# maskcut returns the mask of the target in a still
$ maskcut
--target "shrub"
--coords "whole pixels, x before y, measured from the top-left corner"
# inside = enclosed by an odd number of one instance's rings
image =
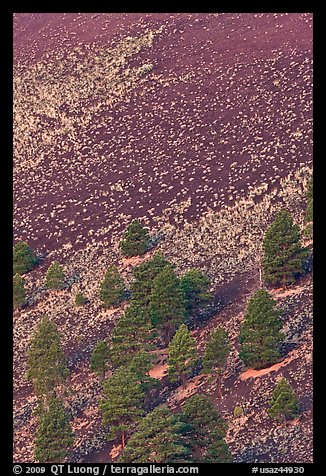
[[[243,408],[239,406],[236,406],[234,409],[233,415],[234,413],[234,418],[237,418],[235,419],[242,417],[244,414]]]
[[[81,293],[77,293],[75,297],[75,304],[78,306],[82,306],[86,304],[87,300],[87,298]]]

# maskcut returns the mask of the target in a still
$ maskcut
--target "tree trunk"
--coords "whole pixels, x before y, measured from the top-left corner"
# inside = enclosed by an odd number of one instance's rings
[[[286,278],[287,277],[283,276],[282,281],[282,288],[284,292],[286,288]]]
[[[126,448],[125,447],[125,431],[122,431],[122,449]]]

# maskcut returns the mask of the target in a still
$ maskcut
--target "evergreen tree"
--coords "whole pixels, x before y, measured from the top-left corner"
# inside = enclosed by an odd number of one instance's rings
[[[276,309],[276,303],[266,290],[258,290],[250,300],[240,334],[240,342],[241,344],[240,357],[246,365],[257,369],[269,365],[273,364],[280,358],[279,348],[284,336],[280,332],[282,325],[280,318],[280,311]]]
[[[29,246],[26,242],[20,240],[13,248],[13,275],[26,273],[32,270],[36,264],[37,264],[38,260],[33,250]]]
[[[170,342],[171,337],[179,326],[184,321],[185,313],[184,296],[180,286],[179,280],[174,271],[171,267],[165,267],[156,277],[154,280],[150,299],[149,311],[152,324],[162,330],[164,340],[166,345]]]
[[[70,417],[66,410],[62,401],[53,395],[49,400],[47,408],[42,402],[39,406],[36,412],[37,418],[37,429],[35,437],[35,459],[42,463],[52,462],[53,463],[62,463],[68,455],[68,451],[73,444],[73,438],[74,436],[71,428]]]
[[[156,379],[151,377],[148,373],[153,365],[153,359],[152,355],[144,351],[140,351],[135,354],[133,358],[128,362],[127,367],[129,370],[135,377],[141,386],[142,390],[146,392],[156,387],[160,386],[160,381]]]
[[[196,328],[196,315],[201,307],[205,306],[212,298],[212,294],[208,291],[210,286],[210,281],[208,277],[198,269],[191,269],[181,277],[180,282],[180,286],[184,294],[185,298],[185,304],[186,312],[187,316],[192,317]]]
[[[206,463],[232,463],[232,456],[230,452],[229,448],[225,440],[219,440],[217,441],[212,443],[209,448],[206,454],[203,462]]]
[[[262,261],[265,280],[267,284],[276,284],[281,283],[284,289],[287,284],[295,282],[295,276],[303,271],[303,267],[304,261],[307,256],[307,250],[301,246],[300,239],[300,230],[298,225],[294,225],[292,218],[288,210],[282,210],[277,213],[275,220],[266,232],[263,243],[264,256]]]
[[[24,305],[26,301],[26,297],[23,279],[21,277],[17,272],[13,278],[13,307],[16,308],[20,307]]]
[[[187,452],[187,448],[180,443],[181,438],[180,433],[180,423],[167,407],[163,406],[156,408],[144,418],[141,421],[136,432],[132,435],[118,461],[120,463],[165,463],[174,462],[176,458],[184,456]]]
[[[191,335],[186,325],[182,324],[175,334],[168,348],[168,377],[171,382],[177,382],[181,381],[185,385],[186,380],[192,373],[199,360],[195,341]]]
[[[218,389],[218,395],[221,399],[221,375],[223,371],[223,367],[225,366],[230,349],[229,341],[227,332],[220,326],[216,331],[211,334],[210,339],[207,344],[203,358],[203,373],[215,373],[217,377]]]
[[[103,281],[100,286],[100,298],[102,302],[105,307],[117,306],[123,301],[125,294],[125,285],[124,281],[115,265],[110,265],[107,270]]]
[[[185,403],[179,419],[186,424],[182,439],[183,444],[189,448],[193,458],[197,462],[229,463],[232,459],[229,451],[224,439],[227,429],[227,425],[216,408],[207,396],[197,394],[189,398]]]
[[[45,284],[46,288],[56,290],[61,290],[64,288],[65,284],[65,276],[63,268],[58,262],[54,261],[50,266],[48,269],[45,279]]]
[[[106,341],[99,341],[96,345],[91,355],[91,367],[92,371],[96,373],[101,379],[104,379],[106,371],[108,361],[109,357],[109,348]]]
[[[313,177],[311,177],[308,184],[308,187],[306,195],[307,201],[306,215],[305,218],[306,222],[312,222],[313,220]]]
[[[111,440],[121,436],[122,447],[124,449],[127,433],[132,430],[134,426],[140,419],[144,412],[143,408],[144,404],[144,392],[136,376],[128,368],[122,367],[115,371],[109,379],[104,382],[104,398],[99,405],[103,415],[103,424],[110,423],[110,432],[108,436]]]
[[[110,354],[110,359],[113,366],[118,367],[122,365],[126,365],[140,350],[151,350],[152,347],[150,341],[151,335],[149,323],[143,310],[139,305],[131,303],[127,308],[114,329],[112,335],[112,344]]]
[[[27,379],[32,381],[34,386],[35,392],[37,396],[46,396],[51,395],[55,391],[56,387],[64,383],[68,377],[69,373],[65,356],[61,346],[61,338],[56,325],[45,317],[38,326],[31,339],[27,356],[28,360],[27,365]]]
[[[268,412],[271,417],[277,419],[283,419],[283,421],[294,418],[299,412],[299,402],[297,396],[288,381],[284,378],[278,382],[275,388],[273,393],[272,398]]]
[[[157,252],[152,258],[142,263],[138,266],[134,268],[133,274],[135,279],[131,285],[132,301],[139,305],[143,307],[144,311],[148,312],[150,301],[151,291],[152,293],[153,282],[157,275],[166,267],[171,265],[164,257],[161,252]]]
[[[150,238],[147,229],[145,229],[137,219],[129,224],[122,240],[120,243],[120,247],[123,255],[129,257],[145,254],[149,247],[149,240]]]

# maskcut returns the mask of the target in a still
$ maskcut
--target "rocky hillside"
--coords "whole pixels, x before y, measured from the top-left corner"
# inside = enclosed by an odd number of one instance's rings
[[[185,389],[171,389],[165,383],[165,355],[158,356],[155,372],[163,383],[160,398],[176,409],[194,392],[210,394],[230,426],[227,438],[235,462],[311,462],[312,454],[312,278],[309,273],[287,291],[273,290],[281,309],[286,343],[280,363],[259,373],[245,369],[239,358],[238,334],[248,299],[260,286],[260,259],[263,234],[279,209],[287,206],[299,227],[304,228],[305,191],[312,168],[312,14],[24,14],[14,16],[14,241],[25,240],[43,257],[40,265],[24,277],[30,306],[14,312],[14,348],[15,462],[33,462],[34,397],[31,385],[24,378],[29,337],[45,313],[55,321],[62,334],[71,372],[71,394],[68,400],[74,416],[75,444],[72,461],[112,461],[120,449],[106,443],[98,405],[102,389],[89,367],[90,352],[98,340],[108,337],[123,309],[102,310],[97,289],[109,262],[113,260],[129,283],[133,267],[152,253],[140,258],[122,259],[117,245],[128,222],[138,217],[158,240],[157,246],[175,266],[178,273],[197,266],[211,277],[215,299],[215,311],[194,334],[200,350],[210,330],[223,323],[233,343],[224,380],[222,401],[215,400],[216,387],[203,376],[194,377]],[[298,394],[303,410],[300,417],[287,425],[278,425],[267,416],[266,408],[276,381],[282,376],[288,377]],[[44,289],[44,274],[53,259],[64,265],[70,287],[55,294]],[[74,295],[81,289],[91,301],[81,309],[74,306]],[[232,416],[235,405],[244,407],[244,415],[237,420]]]

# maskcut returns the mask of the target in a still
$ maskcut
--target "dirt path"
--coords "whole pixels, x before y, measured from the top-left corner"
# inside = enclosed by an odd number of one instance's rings
[[[275,364],[270,367],[259,370],[249,369],[240,375],[240,380],[246,380],[250,378],[256,378],[267,374],[271,372],[276,371],[290,363],[293,359],[295,357],[291,356],[287,358],[286,358],[282,361],[276,364]]]

